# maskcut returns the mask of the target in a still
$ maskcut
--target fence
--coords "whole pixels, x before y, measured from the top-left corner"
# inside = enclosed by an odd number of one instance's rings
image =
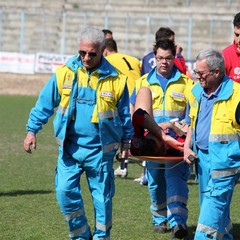
[[[38,52],[42,52],[62,54],[75,54],[78,49],[77,36],[81,26],[94,25],[100,28],[110,28],[114,33],[114,37],[117,41],[119,51],[140,58],[150,51],[154,42],[154,36],[157,29],[161,26],[168,26],[174,30],[176,34],[176,42],[182,46],[184,50],[183,54],[187,60],[194,59],[198,51],[204,48],[211,47],[221,50],[233,41],[232,15],[222,14],[202,15],[204,14],[181,14],[183,13],[169,14],[165,13],[160,16],[151,15],[117,14],[106,12],[100,14],[88,13],[81,11],[66,11],[51,13],[43,11],[32,11],[24,10],[13,11],[6,9],[0,9],[0,51],[16,52],[29,54]]]

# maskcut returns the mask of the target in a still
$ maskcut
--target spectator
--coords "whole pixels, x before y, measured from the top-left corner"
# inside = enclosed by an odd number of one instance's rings
[[[109,239],[112,225],[112,198],[114,194],[113,161],[117,149],[120,144],[123,158],[127,158],[129,143],[132,133],[132,129],[129,110],[129,97],[126,82],[126,77],[114,69],[102,55],[103,51],[104,37],[102,31],[88,26],[80,32],[80,46],[79,55],[73,57],[63,66],[57,69],[41,92],[35,107],[31,110],[26,127],[28,132],[24,142],[24,150],[29,153],[36,149],[36,134],[54,113],[54,108],[58,107],[54,121],[55,133],[59,149],[59,153],[56,171],[56,194],[58,202],[68,224],[71,239],[77,240],[84,239]],[[85,171],[93,201],[95,216],[95,224],[93,234],[91,233],[85,213],[80,184],[83,172]]]
[[[107,29],[102,29],[102,31],[104,34],[105,39],[110,39],[108,38],[113,39],[113,34],[111,30]]]
[[[105,44],[104,53],[103,53],[106,58],[112,65],[123,73],[128,76],[127,84],[129,92],[130,96],[135,86],[135,81],[140,78],[140,61],[136,58],[129,55],[123,54],[118,52],[117,45],[116,41],[113,39],[108,38],[110,39],[105,39]],[[128,173],[128,161],[126,158],[125,162],[123,161],[120,165],[114,172],[114,176],[119,176],[123,178],[127,177]]]
[[[240,83],[240,12],[236,14],[233,21],[234,33],[234,40],[232,44],[225,48],[222,52],[223,56],[225,60],[225,72],[232,80],[237,82]]]
[[[233,239],[232,226],[230,218],[230,205],[235,185],[240,175],[239,171],[240,167],[240,140],[239,136],[240,130],[240,84],[232,81],[228,76],[224,74],[225,69],[223,56],[218,52],[212,49],[201,50],[196,59],[196,68],[195,72],[198,82],[193,88],[190,98],[190,108],[191,128],[189,128],[184,148],[184,160],[189,163],[188,156],[191,155],[198,156],[197,169],[197,174],[199,182],[200,212],[197,228],[195,235],[195,240],[211,239],[215,240],[224,239]],[[193,143],[193,150],[191,149]]]
[[[157,66],[151,70],[149,74],[146,74],[136,81],[136,86],[130,99],[131,105],[135,106],[136,95],[141,87],[147,87],[151,89],[152,95],[152,106],[154,119],[158,123],[168,122],[175,118],[179,118],[180,121],[185,118],[185,114],[187,102],[188,91],[194,82],[185,75],[181,74],[179,70],[174,65],[174,61],[176,53],[176,48],[173,42],[167,39],[158,41],[154,47],[154,53]],[[189,166],[186,164],[182,164],[175,168],[166,170],[160,169],[161,164],[151,162],[147,162],[147,169],[148,185],[151,201],[152,222],[154,226],[154,230],[160,232],[167,232],[167,222],[168,222],[172,231],[172,236],[176,238],[182,238],[188,235],[187,225],[186,225],[188,214],[187,204],[188,196],[188,191],[187,182],[189,175]],[[176,136],[174,132],[169,131],[172,136]],[[167,164],[167,168],[171,166],[171,164]]]
[[[141,75],[143,75],[151,71],[156,65],[155,57],[153,52],[151,52],[144,56],[142,60],[142,64]],[[156,42],[160,40],[168,39],[174,42],[175,42],[175,33],[170,28],[160,27],[156,33],[155,36],[155,40]],[[176,53],[175,60],[174,62],[177,67],[182,73],[186,74],[186,69],[185,60],[181,54],[183,50],[181,46],[177,45],[176,46]]]

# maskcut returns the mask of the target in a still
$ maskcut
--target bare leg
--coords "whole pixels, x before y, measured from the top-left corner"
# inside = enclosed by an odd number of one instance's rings
[[[150,89],[146,87],[141,87],[143,88],[140,88],[137,94],[136,99],[135,106],[135,110],[139,109],[137,108],[142,108],[144,110],[153,118],[152,103],[152,94]]]
[[[151,118],[152,117],[153,119],[152,106],[152,96],[151,91],[150,89],[146,87],[142,87],[138,92],[136,98],[136,100],[134,110],[136,110],[139,108],[141,108],[147,112],[150,116],[147,117]],[[134,179],[137,180],[141,179],[140,180],[140,184],[145,185],[149,184],[146,176],[146,168],[144,167],[144,170],[142,176],[139,178]],[[145,167],[146,163],[145,160],[143,163],[143,164]],[[134,112],[133,110],[132,115]],[[145,118],[144,121],[145,123]]]
[[[135,107],[135,111],[136,110],[140,108],[143,110],[144,110],[150,115],[144,114],[144,128],[147,129],[157,137],[161,139],[162,135],[162,129],[158,126],[153,117],[152,104],[152,94],[150,89],[146,87],[141,87],[143,88],[140,88],[136,97]]]

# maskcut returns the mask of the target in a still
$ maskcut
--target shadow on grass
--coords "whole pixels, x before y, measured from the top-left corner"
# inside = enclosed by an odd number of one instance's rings
[[[21,195],[26,195],[41,194],[48,194],[53,193],[53,191],[45,190],[15,190],[17,191],[1,192],[0,193],[0,197],[9,196],[13,196],[13,197]]]
[[[237,240],[238,239],[240,239],[240,224],[234,224],[233,222],[233,238]]]
[[[185,240],[193,240],[194,238],[195,233],[196,229],[196,226],[188,226],[188,230],[189,234],[188,236],[183,239]]]

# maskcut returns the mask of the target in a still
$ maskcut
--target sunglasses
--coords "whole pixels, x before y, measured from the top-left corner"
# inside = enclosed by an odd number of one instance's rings
[[[94,52],[88,52],[80,50],[78,51],[80,52],[78,52],[81,57],[84,58],[88,53],[88,55],[90,58],[94,58],[97,57],[98,54]]]

